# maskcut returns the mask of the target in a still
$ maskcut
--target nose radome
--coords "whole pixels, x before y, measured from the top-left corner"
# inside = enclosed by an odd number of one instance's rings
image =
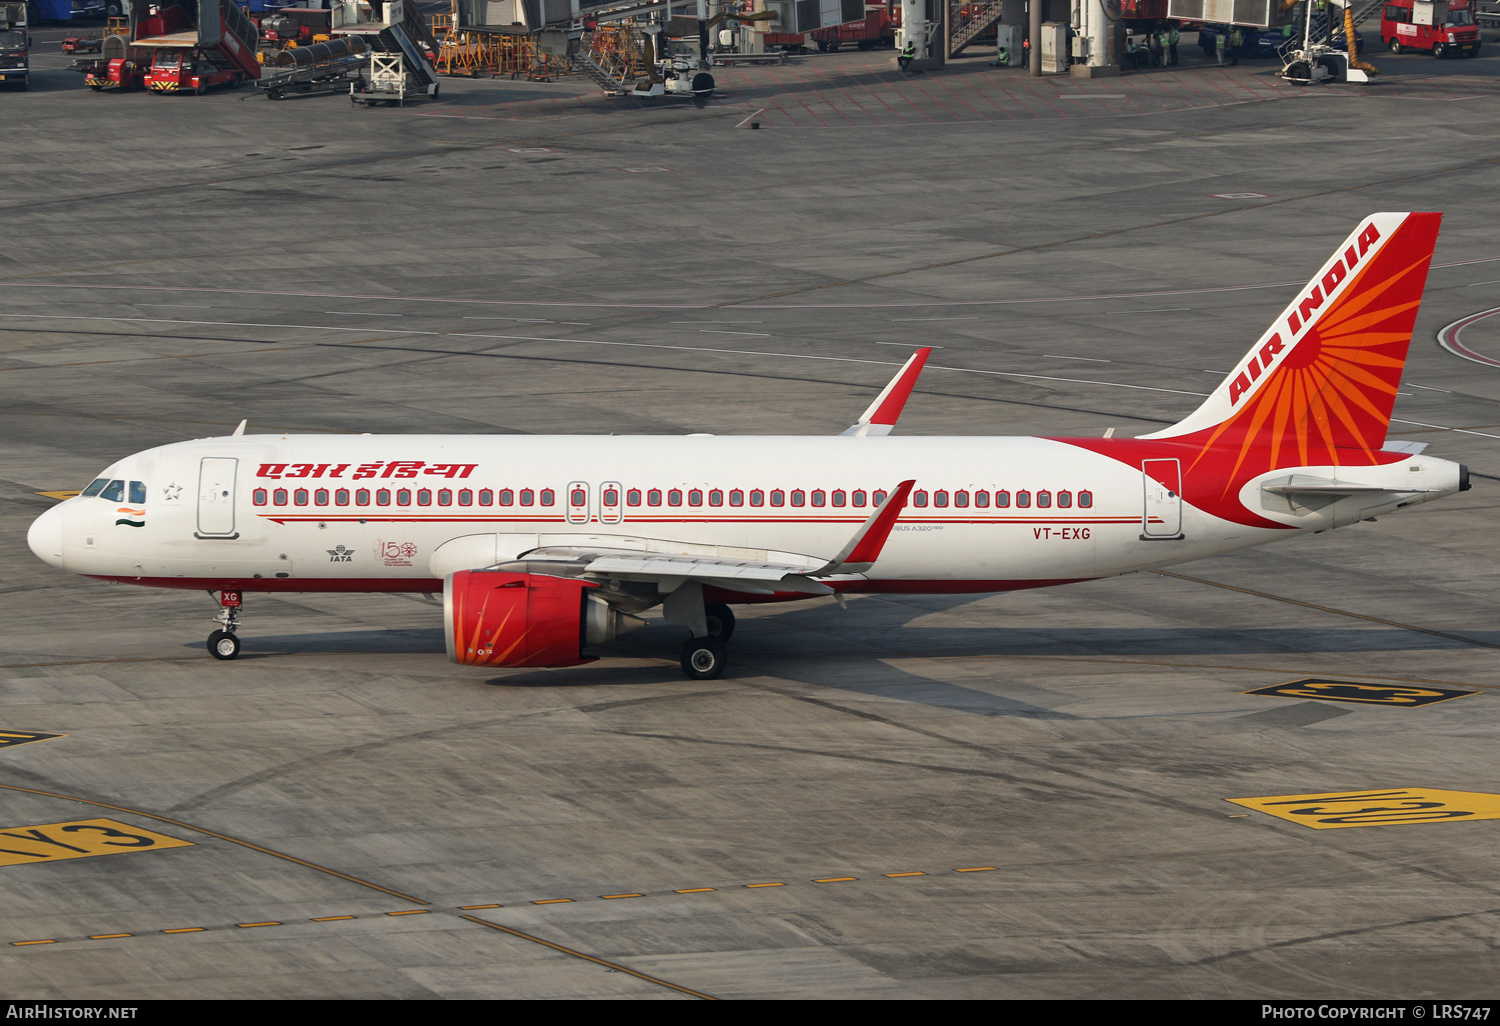
[[[41,560],[57,568],[63,568],[63,520],[61,510],[54,507],[37,517],[28,530],[27,540],[30,548]]]

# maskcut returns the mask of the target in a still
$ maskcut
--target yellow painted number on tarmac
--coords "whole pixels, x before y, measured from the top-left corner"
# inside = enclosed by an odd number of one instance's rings
[[[1232,803],[1316,829],[1431,823],[1500,818],[1500,795],[1435,789],[1405,788],[1394,789],[1229,799]]]
[[[155,849],[192,846],[191,842],[105,819],[93,819],[0,830],[0,866],[20,865]]]
[[[1352,681],[1308,678],[1258,689],[1244,693],[1271,697],[1302,698],[1328,701],[1417,707],[1476,694],[1474,690],[1383,684],[1371,684]]]

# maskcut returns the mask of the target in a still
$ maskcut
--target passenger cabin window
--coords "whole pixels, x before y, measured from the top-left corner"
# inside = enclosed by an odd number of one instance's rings
[[[620,494],[617,488],[608,488],[603,491],[602,501],[605,506],[615,506],[619,505],[620,499]],[[582,491],[575,491],[574,505],[582,505],[584,501]]]
[[[866,492],[863,490],[855,490],[852,494],[852,505],[855,507],[865,507],[867,502]]]
[[[110,480],[100,494],[102,498],[114,502],[119,502],[124,500],[124,489],[125,483],[121,480]]]
[[[256,488],[252,494],[252,501],[255,506],[265,506],[268,502],[268,493],[266,489],[262,488]]]
[[[962,490],[954,492],[953,502],[954,506],[960,508],[968,508],[970,501],[970,497],[967,491]]]
[[[806,501],[806,494],[804,490],[798,489],[791,490],[791,505],[795,507],[801,507],[805,505]]]
[[[650,489],[647,494],[647,505],[653,507],[661,507],[663,500],[663,494],[661,490],[657,489]]]
[[[831,499],[833,507],[845,507],[847,500],[846,492],[840,488],[832,492]]]
[[[294,490],[293,497],[294,506],[304,506],[308,505],[309,499],[309,494],[308,489],[298,489]]]
[[[328,489],[317,489],[314,494],[314,504],[320,506],[328,506],[330,499],[330,494]]]
[[[335,504],[342,507],[350,505],[350,491],[346,489],[337,489],[334,495]]]
[[[729,493],[729,502],[732,507],[742,507],[745,503],[745,494],[743,490],[733,489]]]
[[[510,506],[514,504],[515,498],[513,489],[501,489],[499,493],[499,504],[502,506]]]
[[[826,503],[826,491],[819,489],[814,489],[811,494],[811,504],[815,507],[823,507]]]
[[[570,504],[576,507],[584,506],[587,502],[587,496],[585,491],[580,488],[574,488],[570,494]],[[607,493],[607,495],[604,501],[608,504],[613,504],[618,500],[610,497],[616,494],[612,491]]]
[[[674,507],[679,507],[683,505],[683,492],[679,489],[672,489],[668,491],[668,505]]]
[[[535,492],[531,489],[521,489],[519,495],[520,506],[532,506],[535,502]]]
[[[917,490],[912,493],[912,502],[915,507],[927,507],[929,502],[929,496],[927,491],[923,490]]]
[[[631,488],[626,492],[626,505],[633,507],[639,507],[642,503],[642,493],[640,489]]]
[[[356,505],[363,507],[369,506],[371,502],[371,491],[367,489],[358,489],[355,493],[355,501]]]
[[[99,478],[90,483],[81,493],[82,496],[89,497],[93,497],[98,496],[109,483],[109,479],[103,478]]]
[[[1067,490],[1062,490],[1057,493],[1057,506],[1061,508],[1070,508],[1073,503],[1073,497],[1071,492]]]
[[[457,496],[459,506],[471,506],[473,503],[473,494],[472,490],[466,489],[460,489]]]
[[[937,490],[934,494],[933,498],[935,507],[944,508],[949,505],[949,493],[945,490]]]
[[[407,507],[411,506],[412,502],[412,491],[409,489],[398,489],[396,495],[396,502],[398,506]]]
[[[419,489],[417,492],[417,503],[421,506],[430,506],[432,503],[432,492],[428,489]]]
[[[1021,490],[1016,493],[1016,498],[1015,503],[1017,507],[1023,508],[1027,508],[1031,507],[1031,493],[1027,490]]]
[[[1011,493],[1007,490],[1000,490],[995,493],[995,504],[997,508],[1007,508],[1011,506]]]
[[[990,497],[989,492],[981,490],[974,493],[974,505],[978,508],[988,508],[990,504]]]
[[[1052,493],[1048,490],[1040,490],[1036,496],[1036,505],[1040,508],[1050,508],[1052,505]]]
[[[1092,492],[1088,490],[1082,490],[1077,494],[1078,506],[1082,508],[1091,508],[1093,505],[1093,499]]]
[[[753,507],[761,507],[765,505],[765,491],[758,489],[754,489],[750,491],[750,505]]]
[[[873,494],[872,503],[877,506],[883,504],[887,496],[887,492],[883,490],[876,490]]]
[[[492,489],[480,489],[477,496],[478,504],[482,506],[492,506],[494,502],[494,497]]]
[[[552,489],[543,489],[540,494],[541,506],[551,506],[555,504],[555,491]]]
[[[704,492],[700,489],[693,489],[688,491],[688,501],[690,506],[701,507],[704,503]]]
[[[785,492],[779,489],[771,490],[770,497],[770,502],[773,507],[780,507],[785,505]]]
[[[708,494],[709,505],[715,507],[722,507],[724,504],[724,492],[719,489],[711,489]]]
[[[288,490],[279,488],[275,490],[273,498],[274,504],[278,506],[284,506],[288,504],[289,498]]]
[[[136,505],[145,503],[147,499],[147,488],[145,483],[138,481],[131,481],[128,488],[129,502]]]
[[[376,493],[376,505],[383,507],[390,506],[392,502],[392,492],[388,489],[379,489]]]

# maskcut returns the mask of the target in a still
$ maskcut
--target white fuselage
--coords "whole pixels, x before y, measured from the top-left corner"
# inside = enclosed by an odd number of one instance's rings
[[[764,558],[769,551],[827,558],[838,551],[873,511],[880,495],[911,477],[917,485],[872,570],[829,582],[844,591],[992,591],[1105,576],[1227,552],[1335,523],[1326,516],[1280,516],[1253,508],[1266,526],[1252,526],[1209,514],[1143,478],[1141,467],[1064,441],[1025,437],[883,437],[293,436],[261,435],[214,438],[163,446],[120,460],[100,477],[145,486],[143,504],[82,495],[60,504],[34,524],[29,541],[42,558],[75,573],[160,586],[300,591],[433,591],[446,573],[507,561],[539,546],[594,544],[654,551]],[[1407,463],[1423,467],[1423,484],[1442,483],[1401,505],[1458,490],[1457,464],[1412,456],[1397,464],[1365,470],[1412,489]]]

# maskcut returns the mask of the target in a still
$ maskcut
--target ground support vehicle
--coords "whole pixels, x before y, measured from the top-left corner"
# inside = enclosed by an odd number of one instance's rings
[[[816,30],[807,35],[815,43],[820,52],[836,52],[843,44],[852,43],[861,51],[894,45],[896,32],[900,22],[900,6],[894,3],[870,4],[866,3],[864,20]]]
[[[275,68],[266,70],[257,85],[270,100],[280,100],[289,95],[304,95],[345,91],[353,84],[351,79],[365,69],[369,61],[368,48],[361,37],[353,36],[278,52],[275,56]]]
[[[20,90],[27,90],[29,83],[29,50],[30,40],[26,5],[22,3],[0,3],[0,81],[9,86],[18,86]]]
[[[156,93],[177,92],[201,93],[217,86],[232,86],[261,77],[261,66],[257,59],[258,33],[252,21],[230,0],[132,0],[132,49],[151,51],[152,57],[146,77],[147,88]]]
[[[91,53],[99,53],[102,48],[102,38],[97,36],[70,36],[63,40],[61,46],[61,52],[70,54]]]
[[[1343,17],[1342,31],[1335,37],[1333,16],[1318,18],[1323,24],[1315,27],[1312,7],[1308,6],[1300,39],[1294,37],[1282,50],[1284,65],[1280,75],[1286,81],[1301,85],[1325,81],[1364,83],[1380,73],[1375,67],[1358,59],[1359,34],[1355,30],[1351,0],[1334,0],[1333,6],[1341,8]],[[1338,45],[1330,45],[1329,40],[1336,40]],[[1350,53],[1350,40],[1354,42]]]
[[[1389,0],[1383,7],[1380,28],[1381,38],[1390,52],[1398,54],[1408,50],[1425,50],[1438,57],[1461,53],[1465,57],[1477,57],[1481,49],[1481,39],[1472,0]]]
[[[332,11],[327,9],[296,7],[284,7],[259,17],[258,24],[262,40],[280,47],[289,42],[301,47],[330,38],[332,25]]]
[[[136,91],[146,88],[146,77],[150,70],[153,54],[152,50],[129,47],[124,36],[107,36],[103,43],[101,55],[96,58],[81,58],[74,61],[70,68],[85,75],[85,84],[95,92]]]
[[[77,18],[102,18],[106,12],[106,0],[31,0],[37,20],[45,22],[62,22],[71,21]]]
[[[1246,58],[1274,58],[1280,56],[1281,48],[1289,41],[1281,26],[1262,28],[1239,26],[1243,43],[1237,48],[1238,56]],[[1217,53],[1217,43],[1219,35],[1232,33],[1234,27],[1220,24],[1206,23],[1199,30],[1197,42],[1205,57],[1214,58]],[[1226,46],[1226,56],[1236,51]]]
[[[334,40],[359,37],[370,52],[370,60],[350,87],[351,103],[369,105],[403,105],[408,96],[419,95],[436,98],[439,94],[438,72],[433,62],[440,48],[425,18],[413,0],[391,0],[383,5],[384,22],[359,21],[335,25],[332,30]]]

